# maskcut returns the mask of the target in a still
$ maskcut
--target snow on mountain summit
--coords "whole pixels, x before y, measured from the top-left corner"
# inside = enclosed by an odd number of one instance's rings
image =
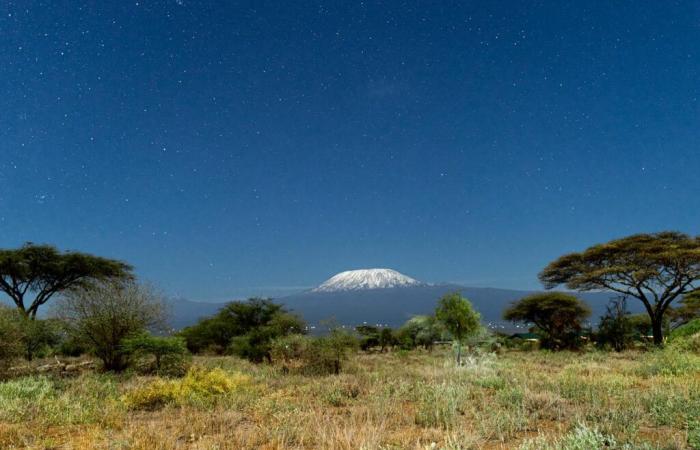
[[[319,286],[311,291],[313,292],[326,292],[390,288],[416,286],[422,286],[425,284],[391,269],[381,269],[372,269],[352,270],[339,273],[327,280]]]

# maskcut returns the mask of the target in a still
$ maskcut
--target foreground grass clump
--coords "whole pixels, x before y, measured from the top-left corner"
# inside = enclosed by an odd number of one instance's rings
[[[122,397],[122,401],[128,409],[156,409],[167,404],[183,405],[190,404],[209,405],[223,397],[251,386],[250,377],[239,373],[230,373],[218,368],[208,369],[193,366],[182,379],[165,379],[157,378],[149,383],[131,390]]]

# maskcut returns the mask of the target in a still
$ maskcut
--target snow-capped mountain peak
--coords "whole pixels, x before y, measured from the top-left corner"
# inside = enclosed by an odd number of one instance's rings
[[[426,284],[391,269],[379,268],[377,269],[366,269],[345,271],[337,274],[326,281],[311,291],[318,292],[350,291],[353,290],[378,289],[418,286],[422,286]]]

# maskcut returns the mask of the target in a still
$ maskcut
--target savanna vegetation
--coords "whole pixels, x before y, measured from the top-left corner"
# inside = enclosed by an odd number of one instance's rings
[[[267,298],[228,303],[216,314],[180,331],[167,328],[167,303],[156,289],[137,281],[126,263],[32,244],[0,252],[0,283],[14,306],[0,307],[0,448],[133,449],[213,449],[304,448],[353,449],[700,449],[700,295],[693,284],[700,276],[697,240],[676,232],[632,236],[560,258],[540,274],[546,288],[565,283],[570,289],[589,290],[601,286],[614,293],[603,317],[591,319],[589,307],[570,292],[546,292],[519,299],[502,313],[505,319],[529,328],[527,337],[496,334],[482,326],[479,313],[457,292],[436,300],[435,314],[413,317],[397,329],[364,325],[353,328],[328,321],[323,334],[309,335],[304,320]],[[627,311],[628,299],[644,303],[647,314],[633,315]],[[48,316],[37,315],[37,309],[51,299]]]

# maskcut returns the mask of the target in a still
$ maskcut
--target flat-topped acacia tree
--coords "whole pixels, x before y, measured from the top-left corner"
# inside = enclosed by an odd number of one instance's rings
[[[643,304],[651,320],[654,344],[663,345],[663,318],[673,301],[694,290],[700,279],[700,238],[677,232],[661,232],[649,234],[639,234],[592,246],[582,252],[567,254],[552,262],[538,275],[547,290],[563,284],[569,288],[581,291],[600,290],[609,290],[640,300]]]
[[[77,252],[61,252],[52,246],[28,243],[17,249],[0,249],[0,290],[10,297],[22,314],[31,319],[35,318],[39,307],[47,302],[54,294],[84,285],[93,281],[106,280],[133,279],[132,267],[123,262]],[[28,306],[25,302],[28,294],[34,296]]]

